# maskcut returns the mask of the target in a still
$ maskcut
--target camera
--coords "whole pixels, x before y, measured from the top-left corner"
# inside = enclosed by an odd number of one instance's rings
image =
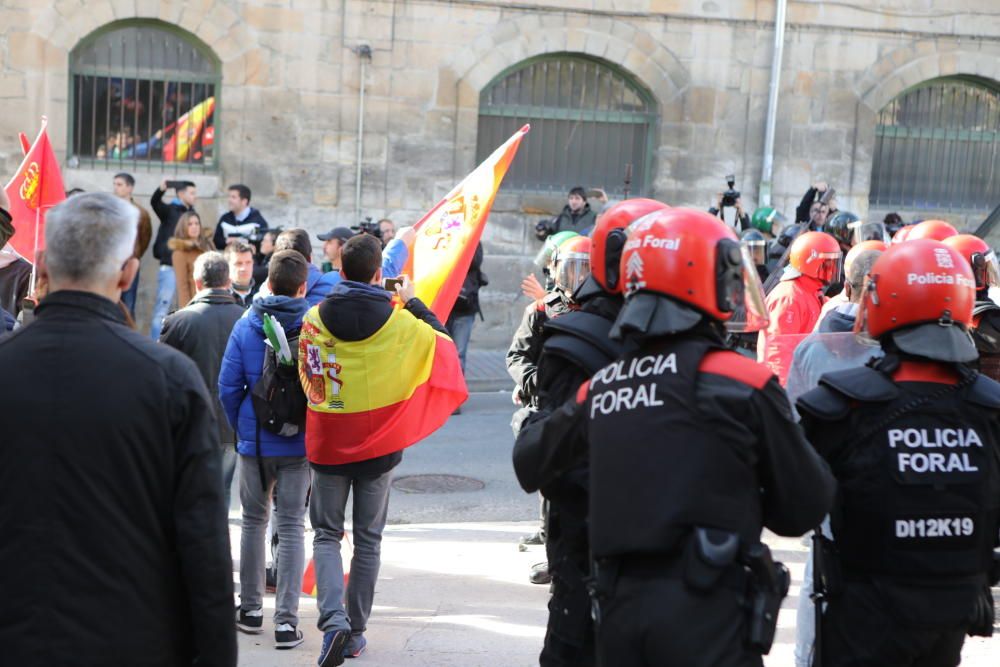
[[[554,231],[554,227],[555,219],[542,219],[537,222],[534,230],[536,238],[541,241],[545,241]]]
[[[729,189],[723,193],[720,208],[730,207],[734,207],[737,201],[741,196],[740,192],[734,189],[736,180],[735,175],[727,175],[725,178]]]
[[[382,240],[382,234],[381,229],[378,223],[372,221],[372,217],[367,217],[356,225],[351,227],[351,230],[358,234],[368,234],[373,236],[381,242]]]

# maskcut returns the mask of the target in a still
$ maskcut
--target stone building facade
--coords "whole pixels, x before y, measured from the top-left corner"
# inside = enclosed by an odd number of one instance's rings
[[[215,112],[215,131],[223,138],[212,166],[185,174],[183,165],[124,164],[139,180],[137,191],[146,196],[164,175],[191,177],[200,185],[202,212],[213,219],[223,204],[227,183],[242,182],[254,189],[254,202],[274,224],[303,226],[313,231],[356,222],[357,213],[412,223],[476,163],[481,94],[520,63],[548,54],[569,54],[607,65],[627,76],[649,101],[657,119],[650,127],[648,174],[635,189],[674,205],[706,207],[725,186],[723,176],[732,172],[749,208],[757,204],[773,50],[774,0],[295,0],[6,0],[0,10],[0,155],[9,174],[19,162],[18,131],[32,132],[39,117],[46,114],[68,187],[107,189],[118,164],[70,166],[73,50],[89,36],[121,21],[172,27],[214,55],[221,87]],[[827,180],[837,188],[840,207],[875,217],[886,212],[869,205],[878,113],[913,86],[943,77],[964,77],[986,86],[1000,83],[1000,8],[994,0],[879,0],[835,2],[790,0],[775,135],[773,201],[789,213],[812,181]],[[535,220],[562,207],[562,194],[503,190],[484,237],[490,286],[482,293],[486,320],[473,335],[481,346],[504,347],[523,307],[516,288],[539,244],[532,233]],[[969,226],[989,212],[980,208],[935,213]],[[363,139],[359,150],[360,76],[365,62]],[[525,142],[544,140],[539,128]]]

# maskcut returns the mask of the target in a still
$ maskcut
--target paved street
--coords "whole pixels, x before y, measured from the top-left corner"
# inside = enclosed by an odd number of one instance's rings
[[[467,405],[437,434],[407,452],[396,478],[413,475],[457,475],[485,483],[481,490],[450,493],[405,493],[394,489],[390,502],[390,522],[383,545],[383,565],[368,633],[369,649],[359,660],[346,663],[360,667],[400,667],[408,665],[432,667],[529,667],[536,665],[546,618],[547,589],[527,583],[527,568],[545,557],[540,546],[518,553],[517,538],[533,529],[538,500],[519,491],[510,468],[510,402],[507,393],[474,394]],[[302,596],[301,623],[307,642],[292,651],[274,651],[271,621],[265,621],[265,633],[257,636],[240,635],[241,666],[314,666],[321,642],[314,599]],[[794,620],[800,582],[807,553],[799,540],[768,538],[777,558],[789,565],[794,581],[780,618],[777,643],[765,662],[768,667],[793,667]],[[968,641],[962,663],[966,667],[992,667],[1000,650],[1000,639]],[[234,557],[238,557],[238,512],[231,515]],[[273,610],[273,596],[266,597],[266,609]],[[311,551],[311,531],[307,536],[307,553]]]

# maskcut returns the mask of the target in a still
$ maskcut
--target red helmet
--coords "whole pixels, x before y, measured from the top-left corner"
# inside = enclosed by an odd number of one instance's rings
[[[582,284],[590,274],[590,256],[592,248],[592,243],[589,237],[577,235],[569,238],[564,241],[557,247],[552,256],[553,272],[553,279],[556,285],[564,290],[568,295],[572,295]]]
[[[623,293],[619,271],[621,253],[626,239],[625,229],[635,221],[655,211],[666,209],[667,205],[651,199],[637,198],[622,201],[610,207],[600,215],[591,234],[592,243],[591,250],[591,275],[604,291],[611,293]]]
[[[632,329],[648,335],[672,333],[691,328],[705,316],[721,321],[731,320],[735,310],[745,307],[756,331],[767,324],[766,308],[758,274],[749,255],[742,247],[733,230],[714,216],[699,210],[674,208],[655,212],[639,220],[630,227],[621,262],[626,302],[617,325],[618,331]]]
[[[821,232],[805,232],[797,237],[792,243],[789,253],[789,265],[801,274],[819,279],[826,284],[839,280],[841,272],[841,265],[843,257],[839,242],[831,235]]]
[[[1000,267],[996,256],[992,249],[982,238],[969,234],[960,234],[944,239],[943,243],[959,252],[970,264],[975,278],[977,290],[987,289],[992,286],[1000,286]]]
[[[893,236],[891,242],[893,244],[898,244],[906,241],[914,226],[915,225],[906,225],[897,230]]]
[[[930,239],[940,241],[958,234],[957,230],[954,226],[947,222],[942,220],[927,220],[914,225],[911,230],[905,238],[906,241],[917,239]]]
[[[876,250],[880,252],[885,252],[888,247],[884,242],[877,240],[863,241],[852,247],[845,257],[844,262],[844,268],[845,274],[849,274],[851,266],[858,255],[867,250]]]
[[[966,362],[976,359],[979,355],[966,329],[971,325],[975,294],[975,282],[970,266],[956,250],[940,242],[929,239],[918,239],[890,247],[873,265],[861,305],[861,312],[856,324],[856,331],[866,331],[875,339],[891,333],[893,341],[904,352],[941,361]]]

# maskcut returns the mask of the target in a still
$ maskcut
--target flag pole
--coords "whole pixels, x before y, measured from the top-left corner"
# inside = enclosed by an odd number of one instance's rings
[[[41,207],[36,209],[36,217],[34,235],[35,233],[33,257],[31,259],[31,270],[28,296],[33,298],[35,296],[37,272],[37,260],[39,233],[41,214]]]

